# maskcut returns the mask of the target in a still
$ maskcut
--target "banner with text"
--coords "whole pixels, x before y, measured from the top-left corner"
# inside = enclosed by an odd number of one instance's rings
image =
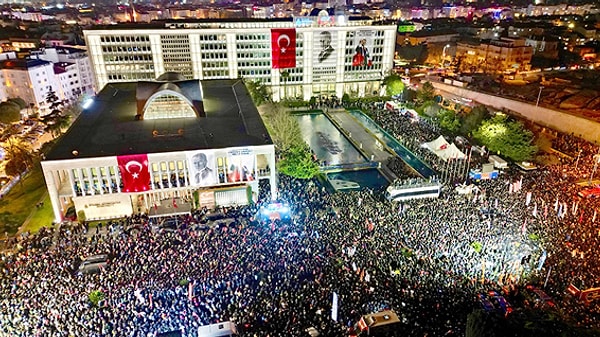
[[[251,181],[255,180],[255,155],[251,149],[236,149],[228,152],[228,160],[227,177],[228,182],[232,182]]]

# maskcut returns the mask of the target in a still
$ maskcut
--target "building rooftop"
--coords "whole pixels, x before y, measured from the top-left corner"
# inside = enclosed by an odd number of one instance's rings
[[[46,160],[57,160],[77,158],[88,158],[119,155],[157,153],[191,150],[221,148],[273,144],[262,120],[243,83],[239,80],[210,80],[201,82],[202,95],[199,99],[203,104],[206,117],[178,118],[170,118],[143,120],[136,118],[138,101],[136,98],[139,82],[116,83],[108,84],[98,93],[90,107],[84,110],[68,131],[58,142],[46,156]]]
[[[43,60],[35,59],[11,59],[0,62],[0,69],[26,70],[32,68],[49,64],[52,64],[52,62]]]

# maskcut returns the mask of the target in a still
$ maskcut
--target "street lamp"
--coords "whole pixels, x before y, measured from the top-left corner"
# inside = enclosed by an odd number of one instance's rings
[[[442,66],[443,67],[446,65],[444,64],[446,59],[446,51],[448,47],[449,49],[450,45],[451,44],[446,44],[443,48]]]
[[[539,89],[538,97],[537,98],[536,107],[540,105],[539,104],[541,96],[542,91],[544,88],[544,86],[540,86]]]
[[[600,152],[599,154],[595,154],[593,157],[594,164],[592,172],[590,176],[589,185],[590,186],[591,186],[593,181],[593,177],[597,168],[597,166],[600,162]]]

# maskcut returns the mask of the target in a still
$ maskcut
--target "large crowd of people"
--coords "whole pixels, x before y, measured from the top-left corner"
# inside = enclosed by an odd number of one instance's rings
[[[277,199],[290,205],[291,219],[270,219],[259,216],[258,210],[272,200],[265,185],[256,204],[219,210],[233,221],[214,226],[201,226],[208,209],[176,218],[176,230],[161,230],[157,220],[141,214],[106,224],[104,229],[87,229],[84,225],[60,226],[17,240],[14,252],[4,253],[0,262],[0,336],[149,336],[180,329],[184,336],[197,336],[198,326],[227,321],[235,323],[240,336],[308,336],[307,329],[313,327],[324,336],[345,336],[362,315],[388,308],[397,312],[401,320],[397,330],[401,336],[465,336],[467,315],[480,306],[475,297],[480,292],[515,286],[548,276],[546,291],[554,297],[563,311],[582,326],[597,327],[600,319],[600,306],[583,306],[564,294],[569,283],[584,289],[599,285],[600,262],[594,258],[599,249],[600,229],[595,225],[598,200],[576,199],[578,173],[593,171],[592,159],[598,148],[583,145],[577,172],[572,170],[573,162],[543,168],[531,173],[508,170],[496,180],[473,182],[478,188],[471,194],[457,194],[452,185],[446,186],[440,198],[393,203],[385,200],[380,190],[365,190],[331,194],[316,181],[296,180],[280,176]],[[434,167],[441,165],[418,145],[436,137],[435,128],[407,118],[394,118],[382,110],[375,113],[375,120]],[[83,274],[77,269],[82,258],[97,254],[108,254],[109,262],[98,274]],[[97,289],[106,295],[100,307],[92,304],[87,296]],[[337,321],[331,318],[333,293],[339,297]],[[405,176],[406,168],[394,162],[398,176]]]

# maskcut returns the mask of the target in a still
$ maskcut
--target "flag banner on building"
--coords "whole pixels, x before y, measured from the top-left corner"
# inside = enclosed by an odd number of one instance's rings
[[[354,37],[354,53],[352,59],[352,67],[369,67],[373,66],[371,53],[373,48],[373,43],[375,31],[371,30],[356,30]]]
[[[148,158],[146,154],[138,154],[136,155],[128,155],[118,156],[117,160],[123,186],[122,192],[137,192],[149,190],[150,180],[150,175],[148,167]]]
[[[227,163],[227,182],[255,181],[255,156],[251,149],[236,149],[228,152]]]
[[[186,154],[188,165],[190,185],[195,186],[209,186],[217,184],[217,171],[215,168],[215,157],[213,151],[188,151]]]
[[[271,41],[272,63],[272,69],[283,69],[296,67],[296,32],[294,28],[287,29],[271,29]]]

